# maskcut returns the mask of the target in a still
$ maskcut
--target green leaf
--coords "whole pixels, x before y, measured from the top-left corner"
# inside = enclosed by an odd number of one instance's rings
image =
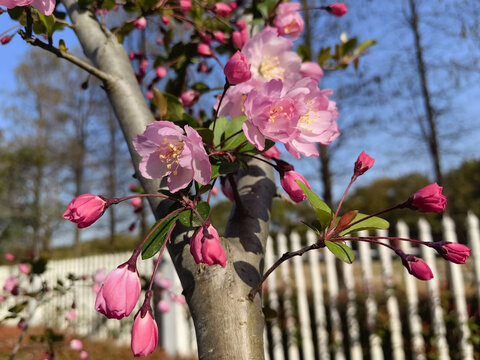
[[[321,227],[319,223],[314,223],[310,224],[306,222],[302,221],[301,222],[312,230],[317,234],[320,235],[322,231]]]
[[[18,6],[11,9],[7,9],[9,15],[12,20],[18,21],[24,14],[24,7],[22,7]]]
[[[183,119],[184,109],[178,98],[170,94],[166,93],[162,95],[166,98],[167,104],[167,113],[166,120],[173,121],[180,121]]]
[[[301,44],[299,46],[298,44],[297,51],[298,55],[302,58],[302,61],[310,61],[311,57],[310,49],[305,45]]]
[[[184,225],[188,227],[197,227],[202,225],[202,220],[203,222],[208,219],[210,212],[210,205],[206,202],[201,202],[197,204],[196,209],[202,218],[201,221],[198,217],[192,210],[187,210],[180,212],[178,216],[178,220]]]
[[[355,231],[365,230],[388,229],[389,227],[389,222],[386,220],[379,217],[372,217],[356,224],[348,228],[340,233],[341,236],[348,234]],[[359,213],[352,222],[353,223],[364,218],[368,216],[364,214]]]
[[[235,148],[239,146],[246,141],[246,137],[242,130],[242,125],[246,120],[246,116],[241,116],[233,119],[227,123],[225,130],[225,139],[232,137],[226,141],[223,147],[225,149],[231,149]],[[238,132],[241,132],[236,135],[231,136]]]
[[[372,39],[371,39],[364,42],[357,47],[354,52],[354,55],[358,55],[370,47],[378,43],[376,41]]]
[[[45,258],[40,258],[38,259],[33,261],[31,265],[31,272],[34,274],[43,274],[46,270],[46,268],[48,260]]]
[[[357,43],[357,38],[352,38],[347,41],[348,42],[343,43],[342,50],[343,54],[345,55],[350,53],[355,47]]]
[[[155,255],[162,247],[166,239],[166,236],[171,229],[175,224],[178,217],[178,213],[169,216],[148,238],[143,246],[142,251],[142,259],[147,259]],[[155,226],[163,219],[156,222],[153,226]]]
[[[351,248],[344,244],[345,243],[337,242],[325,241],[325,244],[328,249],[338,258],[343,261],[349,264],[353,263],[354,259],[354,254]]]
[[[8,312],[16,314],[20,313],[26,306],[28,303],[28,301],[24,301],[8,309]]]
[[[192,89],[198,91],[202,92],[210,90],[210,87],[207,85],[201,82],[198,82],[192,85]]]
[[[326,47],[328,48],[323,48],[321,49],[317,58],[317,61],[319,65],[323,67],[326,63],[332,56],[330,47]]]
[[[325,202],[324,202],[313,192],[300,180],[296,180],[297,183],[305,194],[311,205],[314,209],[317,215],[319,221],[323,229],[329,225],[331,220],[333,216],[333,212]]]
[[[211,129],[203,128],[198,128],[196,130],[202,138],[203,142],[207,144],[211,144],[213,141],[213,139],[214,135],[212,130]]]
[[[216,119],[216,123],[214,133],[214,143],[215,145],[219,145],[222,140],[222,135],[224,135],[226,127],[229,122],[229,121],[226,117],[222,116]],[[209,128],[213,130],[213,122],[212,122],[209,127]]]
[[[50,36],[54,33],[55,29],[54,28],[55,22],[55,18],[53,14],[49,16],[41,15],[43,14],[38,13],[39,19],[41,20],[45,27],[47,31],[49,36]]]
[[[241,165],[237,162],[222,162],[219,167],[219,173],[221,174],[225,174],[234,173],[238,171],[240,166]]]

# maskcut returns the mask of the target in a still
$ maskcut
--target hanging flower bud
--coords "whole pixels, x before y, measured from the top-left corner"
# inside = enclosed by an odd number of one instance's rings
[[[146,356],[152,353],[156,348],[158,344],[158,328],[153,316],[151,307],[144,304],[141,310],[136,314],[132,330],[131,341],[131,348],[135,357],[140,356]]]
[[[196,263],[198,264],[202,263],[208,265],[213,265],[217,264],[226,267],[226,256],[223,248],[219,240],[219,236],[217,230],[210,224],[204,224],[196,230],[190,241],[190,251]]]
[[[225,66],[224,73],[230,85],[236,85],[250,80],[251,76],[250,67],[251,65],[248,63],[244,54],[237,50],[237,51],[229,60]]]
[[[361,175],[371,168],[374,164],[375,160],[363,151],[362,152],[358,157],[356,162],[354,166],[354,176],[357,177]]]
[[[137,303],[140,295],[141,287],[139,276],[135,266],[132,266],[127,263],[124,263],[108,275],[98,293],[95,304],[95,309],[109,318],[121,319],[122,318],[130,315]]]
[[[170,305],[167,301],[163,300],[161,300],[157,305],[157,309],[162,313],[168,313],[170,310]]]
[[[147,26],[147,21],[145,17],[141,17],[133,21],[133,26],[138,29],[141,30],[145,30]]]
[[[211,49],[207,44],[202,43],[197,45],[197,53],[200,55],[207,57],[209,57],[213,55],[213,53]]]
[[[327,6],[326,9],[329,13],[335,16],[340,17],[341,17],[347,13],[347,8],[345,4],[346,3],[334,3],[334,4]]]
[[[165,77],[167,73],[167,70],[163,67],[160,66],[156,68],[156,73],[157,77],[161,79]]]
[[[425,243],[426,245],[433,248],[445,259],[454,263],[459,264],[465,264],[467,259],[470,255],[471,249],[464,245],[463,244],[447,242],[448,241],[443,241],[439,242],[435,242]]]
[[[278,160],[281,153],[279,149],[274,145],[266,151],[264,151],[261,155],[267,159],[272,160],[270,159]]]
[[[429,280],[434,277],[432,272],[428,265],[421,259],[415,256],[408,254],[406,254],[402,251],[396,248],[395,252],[401,257],[403,264],[409,273],[417,278],[421,280]]]
[[[162,17],[162,21],[165,25],[169,25],[170,24],[170,20],[169,17],[165,16]]]
[[[249,38],[249,34],[246,30],[243,30],[239,31],[233,31],[232,35],[232,39],[233,47],[238,50],[241,50]]]
[[[284,172],[280,172],[280,180],[282,188],[283,188],[294,202],[298,203],[306,199],[306,195],[296,181],[299,180],[303,182],[310,190],[311,187],[307,180],[300,174],[292,170]]]
[[[181,94],[179,100],[182,104],[185,107],[189,107],[193,105],[198,99],[201,93],[195,90],[189,90]]]
[[[12,261],[16,258],[15,257],[14,255],[10,253],[6,253],[4,256],[7,261]]]
[[[213,10],[217,16],[225,17],[229,15],[232,11],[232,9],[229,5],[224,3],[219,2],[214,5]]]
[[[225,43],[225,33],[221,31],[215,31],[213,34],[216,41],[218,41],[220,43]]]
[[[419,190],[408,200],[407,205],[409,208],[423,212],[431,212],[440,213],[444,211],[447,203],[447,199],[442,193],[443,188],[436,183],[433,183]]]
[[[181,11],[185,13],[189,12],[191,10],[192,4],[190,0],[180,0],[179,4],[180,8]]]
[[[91,194],[83,194],[73,199],[69,204],[67,209],[62,216],[66,219],[76,223],[78,228],[84,228],[89,226],[92,224],[102,216],[107,207],[107,203],[103,197]]]
[[[12,39],[14,35],[6,35],[0,38],[0,43],[3,45],[8,44]]]

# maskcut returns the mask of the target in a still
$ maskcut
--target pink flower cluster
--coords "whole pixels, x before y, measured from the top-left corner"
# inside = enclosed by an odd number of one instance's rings
[[[0,6],[4,6],[10,9],[17,7],[20,7],[30,5],[38,10],[42,14],[48,16],[52,14],[55,8],[56,4],[56,0],[0,0]]]

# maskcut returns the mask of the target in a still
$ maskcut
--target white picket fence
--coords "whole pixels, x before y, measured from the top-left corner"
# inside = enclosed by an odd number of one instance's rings
[[[283,264],[269,278],[264,287],[264,306],[278,314],[267,322],[264,339],[266,359],[311,360],[315,359],[354,360],[368,358],[375,360],[388,359],[473,359],[479,356],[479,345],[472,344],[469,324],[475,316],[479,318],[480,290],[480,234],[478,217],[470,213],[467,218],[467,237],[472,253],[466,265],[457,265],[441,260],[430,247],[410,248],[409,243],[402,243],[403,251],[421,256],[431,267],[435,278],[427,282],[420,281],[408,274],[399,261],[386,247],[372,247],[367,242],[355,245],[356,261],[351,265],[340,262],[327,250],[311,251],[304,256]],[[65,311],[75,299],[78,317],[73,323],[75,332],[97,338],[114,338],[124,344],[129,342],[132,319],[107,320],[93,310],[95,295],[90,286],[77,286],[74,292],[55,299],[35,312],[34,323],[66,327]],[[161,341],[167,353],[185,356],[196,354],[194,329],[185,306],[174,303],[170,312],[163,316],[160,327]],[[70,273],[81,275],[94,273],[100,267],[109,271],[128,259],[130,253],[124,253],[50,262],[44,277],[50,284]],[[288,238],[282,234],[275,239],[269,239],[266,255],[266,269],[285,252],[315,241],[315,234],[308,232],[305,239],[294,233]],[[173,280],[173,290],[180,293],[181,287],[169,258],[165,257],[161,270],[165,277]],[[443,240],[457,242],[453,221],[446,216],[443,220]],[[418,226],[419,238],[424,241],[431,240],[430,224],[420,219]],[[401,221],[390,231],[390,236],[408,237],[409,229]],[[0,285],[11,274],[16,274],[16,268],[0,266]],[[147,276],[153,269],[153,261],[140,261],[139,272]],[[4,316],[11,303],[0,304],[0,317]],[[377,235],[388,235],[385,230]]]

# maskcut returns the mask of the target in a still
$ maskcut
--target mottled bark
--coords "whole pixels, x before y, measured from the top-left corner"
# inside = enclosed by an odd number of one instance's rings
[[[227,254],[227,265],[225,269],[218,266],[205,267],[196,265],[189,251],[189,229],[178,229],[174,239],[169,246],[169,250],[182,283],[187,301],[195,323],[200,359],[263,359],[263,331],[264,321],[259,296],[253,303],[247,300],[248,291],[260,277],[263,267],[265,242],[268,235],[268,228],[271,200],[274,194],[273,172],[262,164],[251,162],[249,173],[239,179],[238,186],[243,205],[233,210],[226,233],[226,237],[222,242]],[[147,192],[156,193],[160,185],[159,181],[146,180],[140,176],[138,171],[139,157],[131,145],[133,137],[144,131],[146,125],[154,120],[141,92],[126,52],[113,35],[103,28],[90,13],[79,9],[77,0],[65,0],[64,2],[81,44],[86,55],[99,70],[107,75],[103,77],[105,89],[128,144],[138,178]],[[167,205],[156,199],[148,199],[157,218],[165,217]]]

